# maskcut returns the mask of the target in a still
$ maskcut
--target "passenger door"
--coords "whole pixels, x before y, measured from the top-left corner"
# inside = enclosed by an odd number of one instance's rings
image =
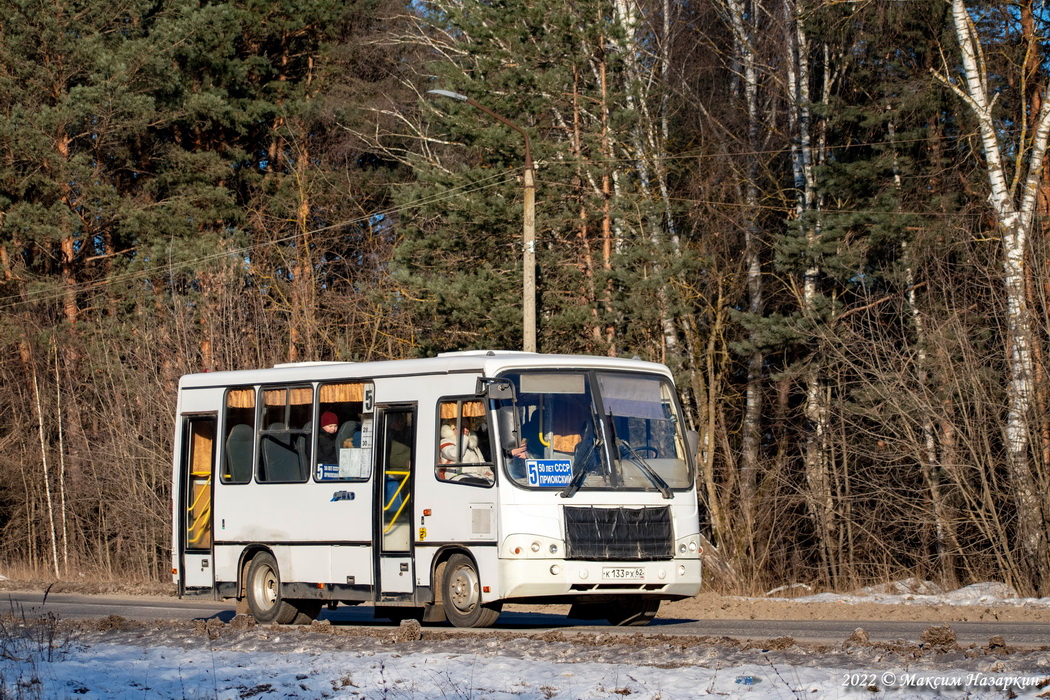
[[[213,532],[213,514],[212,509],[213,479],[215,471],[216,415],[183,415],[180,474],[181,496],[179,506],[181,569],[179,595],[183,594],[187,589],[202,588],[212,588],[214,581]]]
[[[414,592],[415,584],[413,553],[413,497],[414,493],[416,409],[415,405],[379,406],[377,413],[376,451],[378,470],[376,484],[374,525],[377,581],[377,600],[400,597]]]

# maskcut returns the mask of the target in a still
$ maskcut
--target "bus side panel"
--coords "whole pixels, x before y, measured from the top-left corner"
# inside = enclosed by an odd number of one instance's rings
[[[364,545],[354,545],[340,546],[336,545],[330,548],[330,571],[327,580],[335,584],[352,585],[373,585],[372,566],[372,551],[370,546]]]
[[[222,485],[216,495],[217,543],[238,543],[238,554],[225,556],[216,575],[220,581],[236,580],[236,559],[243,548],[257,543],[267,545],[275,555],[283,582],[333,583],[346,585],[348,576],[354,576],[357,584],[372,584],[372,566],[368,547],[371,535],[371,482],[308,482],[299,484],[262,484]]]
[[[478,573],[482,588],[482,593],[481,597],[483,602],[494,602],[501,598],[500,564],[497,547],[492,546],[487,547],[474,547],[469,550],[478,565]]]
[[[237,568],[241,553],[245,549],[241,544],[232,545],[225,545],[218,543],[214,546],[215,572],[215,576],[216,582],[225,582],[234,583],[238,581],[238,573]]]

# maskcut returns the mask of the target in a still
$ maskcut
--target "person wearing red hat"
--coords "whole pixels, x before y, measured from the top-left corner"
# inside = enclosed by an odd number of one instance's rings
[[[320,423],[321,429],[318,435],[317,460],[319,464],[338,464],[338,447],[336,443],[336,435],[339,425],[338,416],[333,412],[327,411],[321,414]]]

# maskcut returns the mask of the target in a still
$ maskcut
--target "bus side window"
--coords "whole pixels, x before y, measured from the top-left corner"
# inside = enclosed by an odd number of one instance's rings
[[[312,387],[295,387],[291,388],[268,388],[263,391],[263,422],[259,431],[259,466],[257,477],[258,482],[301,482],[307,478],[309,459],[309,441],[299,439],[309,435],[309,426],[313,400]]]
[[[485,487],[494,483],[489,433],[484,402],[474,399],[443,400],[439,405],[440,424],[438,428],[436,475],[437,480]]]
[[[224,423],[226,431],[222,459],[221,482],[233,484],[243,484],[251,481],[254,437],[255,431],[255,388],[238,388],[228,391],[225,407]]]
[[[317,481],[365,481],[371,476],[372,456],[370,436],[372,414],[365,414],[365,395],[371,391],[371,382],[324,384],[320,386],[318,402],[318,427],[316,431],[316,453],[314,461],[314,474]]]

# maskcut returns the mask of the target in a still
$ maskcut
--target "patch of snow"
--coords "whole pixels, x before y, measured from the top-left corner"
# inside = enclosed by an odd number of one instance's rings
[[[875,603],[891,605],[997,605],[1027,607],[1050,607],[1050,598],[1021,598],[1013,588],[1003,583],[991,582],[972,584],[953,591],[941,591],[939,586],[932,582],[912,579],[905,580],[863,588],[851,593],[822,593],[809,596],[782,598],[794,602],[829,602],[853,604],[862,603]]]
[[[986,604],[992,602],[1005,602],[1025,600],[1040,600],[1038,599],[1020,599],[1015,589],[1005,583],[997,582],[984,582],[969,585],[945,594],[946,600],[961,601],[971,604]]]
[[[880,645],[850,644],[816,647],[789,646],[766,649],[711,640],[690,646],[659,638],[651,645],[625,645],[616,632],[596,634],[590,644],[532,637],[462,635],[398,642],[391,636],[349,635],[315,628],[239,627],[215,619],[191,624],[154,624],[81,633],[64,639],[26,627],[0,625],[0,698],[130,697],[239,700],[246,698],[342,698],[544,700],[555,698],[661,699],[712,696],[752,699],[802,697],[838,699],[883,698],[926,700],[933,698],[1045,698],[1050,681],[1050,651],[998,653],[992,648],[916,654],[915,647],[895,649]],[[1050,599],[1020,599],[1011,588],[999,583],[982,583],[943,593],[927,581],[908,579],[882,587],[871,587],[846,595],[828,593],[782,600],[967,605],[1005,604],[1050,606]],[[800,584],[769,592],[792,593]]]
[[[1036,697],[1048,674],[1035,670],[1004,672],[996,669],[948,668],[943,670],[839,666],[817,655],[797,663],[783,663],[754,654],[754,662],[726,663],[718,659],[704,664],[686,657],[672,668],[629,662],[609,663],[522,658],[485,650],[462,653],[417,653],[361,650],[330,651],[291,642],[285,652],[95,642],[21,660],[0,657],[0,697],[87,698],[132,697],[225,699],[299,697],[350,697],[425,700],[432,698],[483,698],[497,700],[524,700],[558,698],[689,698],[707,695],[755,698],[811,697],[828,698],[863,698],[878,692],[897,698],[915,698],[946,697],[975,698]]]
[[[772,597],[784,593],[791,593],[801,591],[812,591],[812,587],[803,583],[794,583],[778,587],[766,592],[763,597]]]
[[[903,580],[862,588],[855,594],[864,595],[882,594],[901,595],[938,595],[944,592],[943,588],[931,581],[912,578],[908,578]]]

